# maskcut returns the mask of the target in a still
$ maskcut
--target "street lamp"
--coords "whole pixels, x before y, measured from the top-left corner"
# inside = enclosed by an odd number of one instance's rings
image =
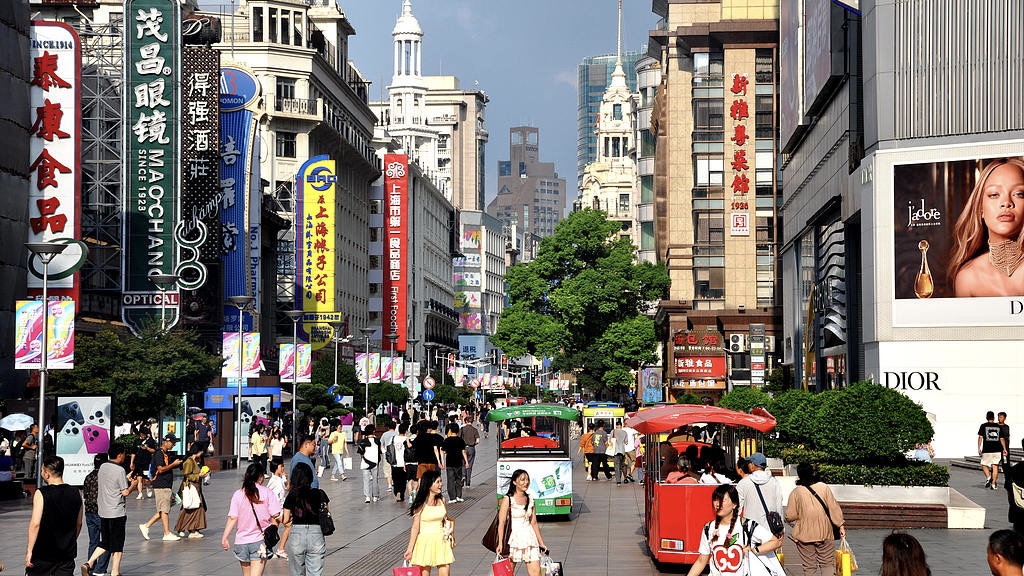
[[[42,333],[42,342],[40,358],[39,399],[39,412],[38,421],[40,434],[45,433],[44,427],[45,391],[47,377],[48,345],[48,266],[54,257],[61,253],[67,248],[68,244],[48,242],[25,243],[32,254],[36,256],[42,263],[42,300],[43,304]],[[36,438],[37,443],[39,447],[35,473],[37,486],[42,482],[41,472],[44,454],[42,449],[43,443]]]
[[[368,391],[370,378],[369,367],[369,344],[370,336],[376,332],[376,328],[370,327],[365,327],[360,329],[360,331],[364,337],[365,341],[365,354],[364,361],[365,369],[364,374],[365,378],[364,387],[364,415],[369,416],[368,405]]]
[[[434,350],[437,346],[436,344],[429,342],[425,342],[424,346],[426,358],[426,376],[430,376],[430,368],[431,358]]]
[[[415,345],[420,341],[415,338],[407,338],[406,341],[407,346],[406,351],[409,357],[408,362],[410,365],[414,364],[415,352]],[[415,387],[410,385],[409,389],[410,399],[414,397],[415,393]],[[418,369],[415,375],[418,379],[419,375]]]
[[[236,400],[237,404],[236,419],[237,430],[236,439],[236,469],[240,468],[242,427],[241,419],[242,397],[242,384],[244,377],[244,348],[243,344],[244,338],[243,326],[244,310],[253,304],[255,299],[251,296],[237,295],[228,298],[229,303],[237,308],[239,313],[238,334],[238,359],[239,365]]]
[[[297,338],[297,324],[304,314],[304,310],[290,310],[283,313],[293,322],[293,335],[292,342],[293,364],[292,393],[291,403],[292,415],[291,446],[293,456],[298,445],[296,435],[296,421],[297,415],[296,406],[297,384],[298,357]]]
[[[347,323],[339,321],[331,324],[333,329],[333,335],[332,339],[335,345],[334,354],[334,374],[333,383],[336,390],[338,381],[339,349],[339,344],[343,342],[348,344],[349,338],[347,335],[342,338],[339,334],[340,331],[345,328],[346,324]]]
[[[161,293],[161,332],[166,331],[166,307],[167,291],[173,288],[181,277],[176,274],[168,274],[156,273],[149,275],[150,282],[153,282]]]
[[[394,383],[394,355],[395,343],[399,336],[397,332],[390,332],[384,336],[389,340],[390,344],[389,358],[390,366],[390,383]]]

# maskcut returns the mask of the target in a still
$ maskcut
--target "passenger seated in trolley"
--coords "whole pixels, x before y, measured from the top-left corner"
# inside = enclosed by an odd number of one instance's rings
[[[698,479],[699,475],[691,470],[689,459],[684,456],[678,458],[677,465],[677,470],[669,473],[665,478],[665,482],[671,484],[687,484],[696,485],[700,483]]]

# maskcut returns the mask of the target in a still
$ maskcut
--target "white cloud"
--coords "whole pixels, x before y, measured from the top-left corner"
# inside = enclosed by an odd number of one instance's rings
[[[577,74],[574,68],[571,70],[564,70],[556,73],[553,78],[554,84],[565,84],[574,89],[576,89],[577,81]]]

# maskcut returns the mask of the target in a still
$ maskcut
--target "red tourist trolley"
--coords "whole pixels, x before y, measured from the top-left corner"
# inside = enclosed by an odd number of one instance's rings
[[[759,407],[749,414],[712,406],[688,405],[663,405],[638,412],[627,420],[626,424],[644,436],[644,480],[645,510],[644,529],[652,558],[657,562],[691,564],[697,560],[703,525],[715,517],[710,498],[715,485],[683,484],[671,484],[663,482],[660,474],[663,463],[659,449],[661,441],[668,441],[677,452],[683,453],[691,444],[701,450],[716,443],[725,453],[726,462],[734,465],[738,458],[748,456],[759,449],[760,434],[770,432],[776,425],[775,417]]]

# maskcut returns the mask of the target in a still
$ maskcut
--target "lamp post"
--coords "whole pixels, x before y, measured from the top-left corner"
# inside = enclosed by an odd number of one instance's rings
[[[296,450],[297,444],[296,432],[297,428],[296,422],[297,416],[296,404],[297,386],[298,355],[297,342],[297,325],[299,320],[303,317],[304,310],[290,310],[283,313],[293,322],[293,336],[292,340],[293,354],[293,366],[292,389],[291,408],[292,412],[291,441],[292,454],[294,455]]]
[[[42,333],[42,342],[40,358],[39,399],[39,412],[38,421],[40,434],[44,433],[45,390],[47,377],[48,345],[48,266],[54,257],[63,252],[68,245],[59,243],[47,242],[25,243],[25,245],[42,263],[42,300],[43,304]],[[41,471],[44,458],[42,447],[43,443],[36,439],[39,448],[35,472],[37,487],[42,480]]]
[[[236,417],[237,432],[236,437],[236,469],[240,468],[242,427],[241,422],[242,392],[242,384],[244,377],[244,335],[243,328],[244,310],[253,304],[255,299],[251,296],[240,295],[228,297],[228,302],[238,309],[239,316],[238,331],[238,360],[239,364],[237,388],[236,400],[237,404]]]
[[[161,293],[161,332],[166,331],[166,307],[167,291],[173,288],[181,277],[176,274],[168,274],[156,273],[149,275],[150,282],[153,282]]]
[[[360,329],[361,332],[365,340],[365,354],[364,361],[365,369],[364,374],[365,378],[364,387],[364,415],[368,417],[369,416],[368,407],[368,391],[370,378],[369,367],[369,346],[370,336],[375,333],[376,329],[372,327],[365,327]]]
[[[390,344],[389,356],[390,368],[390,382],[394,384],[394,355],[395,343],[399,336],[397,332],[390,332],[384,336],[389,340]]]
[[[406,341],[407,346],[406,351],[409,357],[408,364],[414,364],[415,352],[415,345],[420,341],[415,338],[407,338]],[[410,400],[415,396],[415,385],[408,386],[409,390]],[[419,376],[418,370],[414,377],[418,378]]]
[[[334,371],[333,384],[336,389],[338,382],[339,350],[339,344],[343,342],[348,344],[349,338],[347,335],[343,337],[339,335],[340,331],[345,328],[346,324],[345,322],[335,322],[331,324],[333,329],[333,335],[332,339],[335,345],[334,350]]]
[[[431,357],[436,346],[435,344],[429,342],[425,342],[424,345],[426,360],[426,376],[430,376],[430,369]]]

